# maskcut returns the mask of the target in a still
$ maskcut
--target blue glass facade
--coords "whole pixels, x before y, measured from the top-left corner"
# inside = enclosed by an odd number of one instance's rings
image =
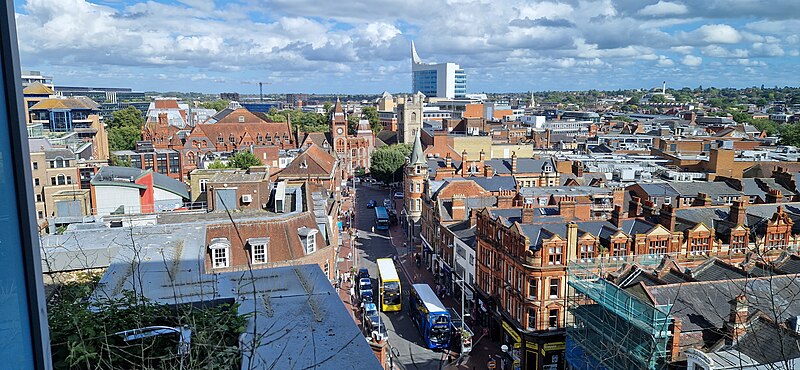
[[[421,92],[427,96],[437,96],[437,86],[438,78],[436,70],[425,70],[421,71],[414,71],[412,81],[412,93]]]
[[[466,74],[464,70],[459,69],[455,71],[455,97],[460,98],[465,97],[467,90],[467,78]]]

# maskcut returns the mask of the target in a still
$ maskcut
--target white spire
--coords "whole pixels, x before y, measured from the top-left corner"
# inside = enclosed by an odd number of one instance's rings
[[[418,56],[413,39],[411,42],[412,59],[412,63],[415,64],[422,64],[421,58]]]

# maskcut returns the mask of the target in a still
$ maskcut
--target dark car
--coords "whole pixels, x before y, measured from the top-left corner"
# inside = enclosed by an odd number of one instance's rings
[[[375,200],[369,200],[367,204],[367,208],[375,208],[377,204]]]
[[[391,200],[391,199],[387,199],[389,198],[383,200],[383,206],[388,209],[391,208],[392,208],[393,204]]]
[[[361,268],[358,270],[358,274],[357,278],[360,279],[365,278],[369,279],[370,277],[369,272],[367,268]]]

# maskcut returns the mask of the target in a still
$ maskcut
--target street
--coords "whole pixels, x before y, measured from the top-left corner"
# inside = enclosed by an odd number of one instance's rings
[[[444,352],[427,349],[424,344],[416,326],[409,317],[407,310],[407,295],[410,290],[410,283],[402,268],[398,266],[398,271],[401,281],[403,296],[403,310],[399,312],[381,313],[389,334],[389,342],[401,364],[401,368],[410,369],[441,369],[447,360]],[[373,209],[369,209],[365,206],[369,200],[375,200],[380,206],[385,198],[391,198],[389,190],[361,183],[357,187],[355,208],[358,237],[356,242],[358,257],[358,267],[364,267],[368,268],[374,284],[376,284],[377,271],[376,258],[390,258],[398,253],[397,249],[393,246],[388,231],[378,231],[372,232],[375,221],[375,215]],[[400,225],[393,225],[390,231],[397,236]],[[402,241],[397,240],[398,247],[403,252]],[[396,204],[401,207],[402,202],[398,200]]]

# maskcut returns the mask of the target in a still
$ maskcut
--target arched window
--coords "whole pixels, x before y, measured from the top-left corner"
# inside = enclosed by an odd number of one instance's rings
[[[55,168],[61,168],[65,167],[65,162],[63,158],[61,157],[57,157],[55,160]]]
[[[187,155],[187,159],[188,163],[194,165],[195,163],[195,154],[192,152],[188,152]]]
[[[58,174],[56,177],[57,186],[58,185],[63,185],[67,184],[67,177],[63,174]]]

